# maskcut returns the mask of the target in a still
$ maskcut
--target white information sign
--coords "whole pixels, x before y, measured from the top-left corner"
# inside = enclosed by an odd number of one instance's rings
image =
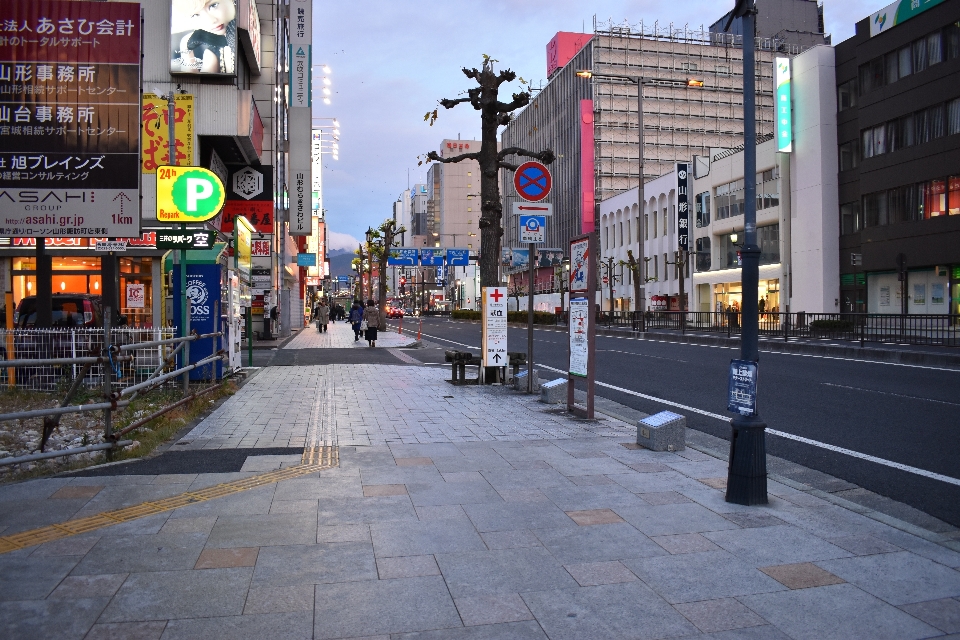
[[[106,241],[98,240],[95,244],[95,251],[100,253],[111,252],[126,252],[127,248],[127,243],[124,241]]]
[[[516,202],[512,204],[512,214],[517,215],[553,216],[553,204],[540,202]]]
[[[482,356],[483,366],[505,366],[508,360],[507,347],[507,300],[508,296],[506,287],[483,287],[482,292],[483,326],[482,341]]]
[[[588,298],[575,298],[570,300],[570,306],[569,310],[570,352],[569,371],[570,375],[586,378],[588,369],[588,337],[590,304]]]

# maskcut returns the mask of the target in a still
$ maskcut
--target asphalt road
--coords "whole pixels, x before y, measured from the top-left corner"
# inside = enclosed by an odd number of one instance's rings
[[[960,372],[956,370],[776,353],[761,353],[759,368],[759,411],[769,428],[954,479],[960,479]],[[663,404],[657,398],[731,418],[726,406],[729,361],[739,357],[738,349],[597,336],[597,381],[626,390],[619,391],[597,385],[597,394],[651,414],[666,409],[686,415],[689,427],[729,440],[730,424],[717,418]],[[767,453],[822,471],[914,507],[960,527],[960,485],[850,455],[768,434]],[[458,343],[479,349],[480,325],[437,318],[424,318],[423,338],[456,348]],[[535,330],[534,357],[536,363],[565,371],[567,363],[566,334],[547,330]],[[509,350],[526,351],[527,329],[509,329]],[[559,373],[542,370],[541,377],[562,377]],[[641,398],[628,392],[642,393],[655,399]]]

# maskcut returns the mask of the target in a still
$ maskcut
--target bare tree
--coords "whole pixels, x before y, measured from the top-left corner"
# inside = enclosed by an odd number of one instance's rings
[[[439,100],[439,104],[446,109],[451,109],[461,103],[470,103],[474,109],[480,111],[482,131],[480,151],[443,159],[436,151],[430,151],[426,157],[428,162],[457,163],[466,160],[475,160],[479,163],[481,176],[481,214],[479,222],[481,242],[479,261],[481,287],[499,286],[498,264],[500,260],[503,231],[502,223],[503,209],[498,178],[500,169],[515,171],[519,166],[504,159],[511,156],[518,156],[532,158],[549,165],[555,158],[553,150],[534,152],[518,147],[509,147],[498,151],[498,128],[510,122],[514,111],[529,104],[531,93],[524,91],[513,93],[511,102],[500,102],[499,91],[502,84],[511,82],[517,78],[516,73],[509,69],[495,73],[493,66],[496,61],[485,55],[482,69],[462,68],[465,76],[476,81],[478,86],[468,90],[465,98]],[[439,113],[435,110],[424,117],[432,126]]]
[[[520,309],[520,297],[527,295],[527,290],[523,283],[516,276],[511,279],[508,290],[508,297],[512,297],[516,299],[518,312]]]
[[[370,234],[371,242],[368,250],[371,255],[371,261],[376,260],[378,264],[379,277],[378,282],[378,297],[377,304],[380,311],[380,317],[379,330],[386,330],[386,315],[385,311],[388,288],[387,283],[387,263],[392,249],[397,236],[407,232],[404,226],[398,227],[396,221],[392,219],[387,219]]]

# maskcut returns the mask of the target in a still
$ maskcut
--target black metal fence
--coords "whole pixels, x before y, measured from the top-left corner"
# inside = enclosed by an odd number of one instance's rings
[[[917,315],[842,313],[825,314],[800,312],[784,313],[767,313],[760,314],[759,329],[761,337],[771,338],[817,340],[836,340],[858,342],[889,343],[917,345],[960,346],[960,315]],[[621,311],[599,311],[598,322],[599,327],[621,328],[639,331],[643,325],[644,330],[725,334],[729,336],[739,335],[741,326],[741,314],[735,311],[723,312],[647,311],[641,323],[641,312]]]

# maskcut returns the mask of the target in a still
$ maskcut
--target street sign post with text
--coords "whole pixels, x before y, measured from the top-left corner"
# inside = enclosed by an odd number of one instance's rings
[[[503,287],[482,287],[482,296],[483,321],[482,328],[482,367],[502,367],[506,365],[508,359],[507,348],[507,289]]]
[[[596,326],[595,317],[593,313],[597,271],[595,260],[598,253],[598,237],[596,232],[574,238],[570,242],[570,259],[571,263],[568,286],[571,295],[570,306],[568,355],[569,359],[567,409],[577,416],[592,420],[594,418]],[[578,406],[575,401],[575,378],[586,378],[586,406]]]

